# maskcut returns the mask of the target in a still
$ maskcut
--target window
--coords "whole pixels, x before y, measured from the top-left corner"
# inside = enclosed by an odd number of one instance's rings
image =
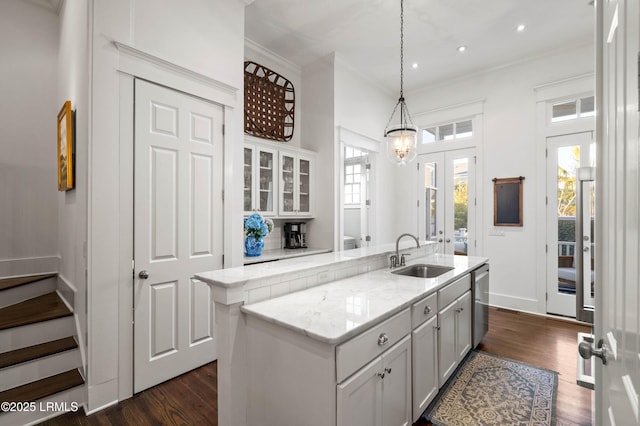
[[[422,144],[433,143],[443,141],[448,141],[457,140],[465,138],[469,138],[473,136],[473,131],[472,120],[466,120],[457,122],[444,124],[442,125],[422,130]]]
[[[361,206],[363,199],[363,185],[365,180],[366,164],[367,157],[365,153],[357,148],[345,147],[344,154],[344,206]]]
[[[551,122],[560,122],[585,117],[590,117],[595,115],[594,102],[594,96],[580,98],[553,104],[552,107],[551,118]]]

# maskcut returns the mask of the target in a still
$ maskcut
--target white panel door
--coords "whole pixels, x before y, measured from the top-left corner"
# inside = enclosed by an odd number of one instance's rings
[[[412,349],[413,375],[412,379],[413,395],[413,420],[416,421],[427,408],[429,404],[437,394],[439,389],[438,378],[438,335],[437,314],[412,332]]]
[[[223,108],[194,97],[140,80],[135,81],[135,112],[134,255],[135,259],[134,282],[134,392],[140,391],[216,359],[216,346],[213,305],[209,286],[193,278],[195,273],[222,268],[222,176]]]
[[[382,394],[382,383],[381,379],[382,369],[382,359],[379,357],[358,371],[349,378],[337,386],[337,426],[382,426],[382,406],[381,402]]]
[[[597,49],[597,134],[598,148],[597,155],[596,238],[600,248],[596,254],[595,342],[601,341],[607,352],[607,364],[595,359],[596,425],[640,425],[640,411],[638,395],[640,388],[640,296],[639,292],[640,238],[639,169],[640,165],[638,75],[638,57],[640,33],[640,6],[637,0],[596,1],[598,28],[596,41]]]

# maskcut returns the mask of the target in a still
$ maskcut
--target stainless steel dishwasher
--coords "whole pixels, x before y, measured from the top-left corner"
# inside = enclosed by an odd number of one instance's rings
[[[489,284],[489,264],[485,264],[480,267],[472,271],[472,286],[474,302],[473,307],[474,328],[473,331],[473,346],[474,348],[482,341],[488,330]]]

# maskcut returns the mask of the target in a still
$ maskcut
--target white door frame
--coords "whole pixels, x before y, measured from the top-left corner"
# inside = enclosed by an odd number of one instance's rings
[[[134,283],[132,271],[133,247],[133,149],[134,123],[133,119],[134,91],[133,78],[141,78],[224,106],[225,137],[224,142],[224,191],[228,194],[242,194],[242,180],[234,177],[234,164],[241,164],[242,158],[242,126],[241,102],[237,95],[242,89],[236,88],[162,59],[128,46],[115,43],[118,51],[119,121],[119,170],[113,173],[119,175],[119,202],[120,208],[119,225],[120,241],[118,260],[119,289],[117,299],[118,324],[117,328],[118,354],[116,360],[118,373],[117,392],[118,401],[133,396],[133,289]],[[243,254],[242,239],[242,215],[232,214],[243,209],[241,197],[227,197],[224,208],[224,229],[237,229],[239,234],[225,233],[224,250],[226,267],[242,265]],[[90,399],[112,402],[111,390],[94,388]],[[89,409],[101,409],[100,404]]]

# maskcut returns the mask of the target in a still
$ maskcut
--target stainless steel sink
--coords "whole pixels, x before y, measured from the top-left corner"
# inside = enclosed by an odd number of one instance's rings
[[[396,274],[416,277],[423,278],[435,278],[455,268],[451,267],[439,265],[420,264],[416,264],[392,271],[392,273]]]

